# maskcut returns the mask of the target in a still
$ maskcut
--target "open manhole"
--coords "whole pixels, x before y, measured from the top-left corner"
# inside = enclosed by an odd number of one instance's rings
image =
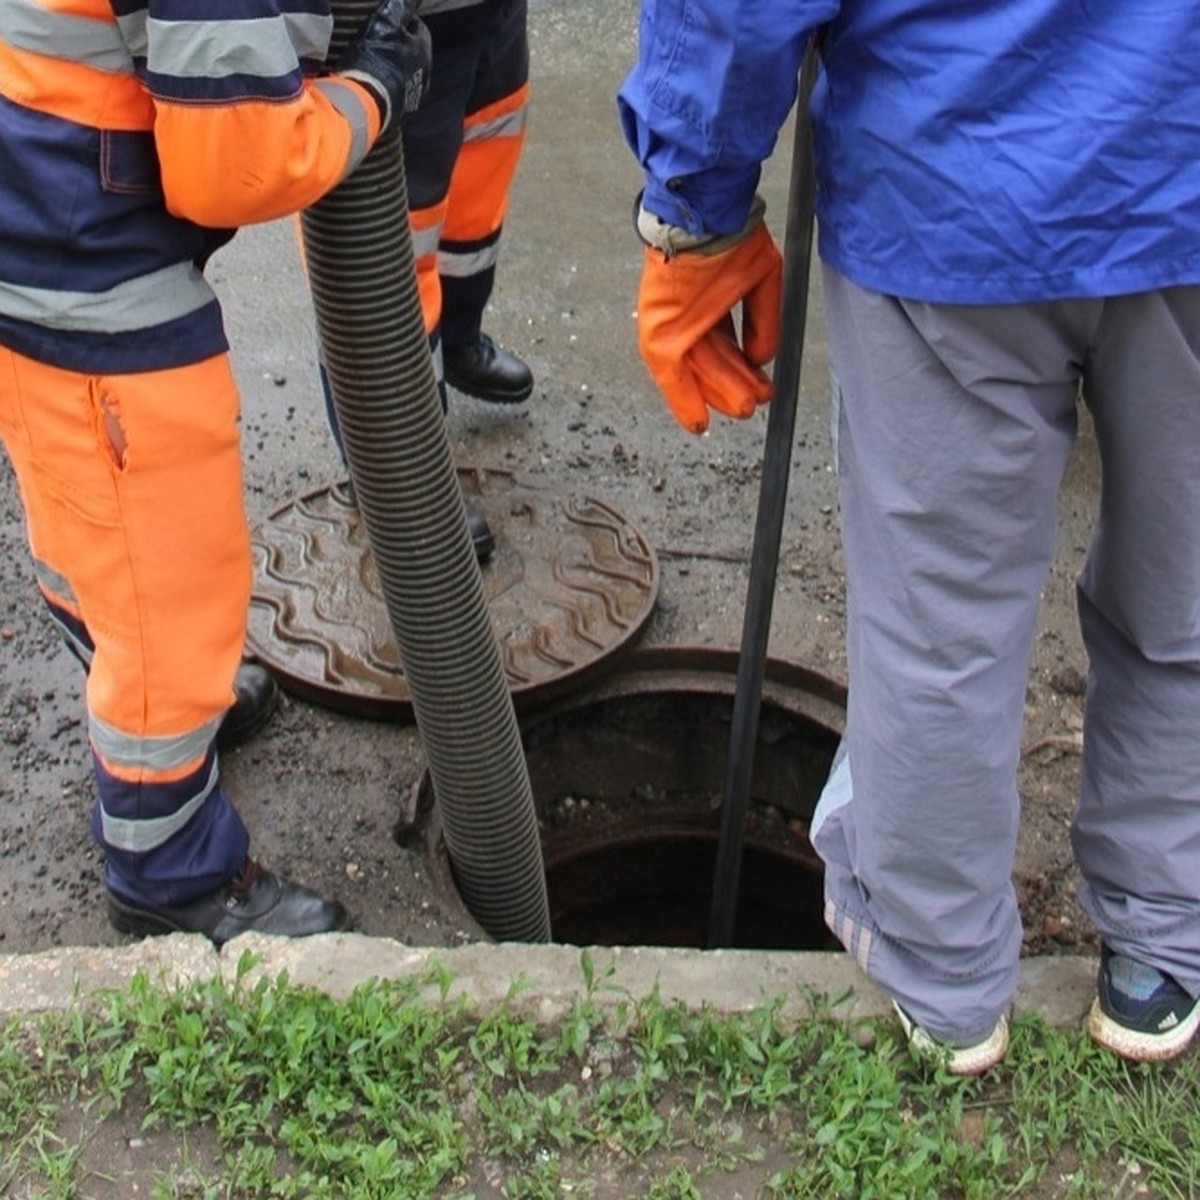
[[[737,665],[737,654],[706,649],[642,647],[600,685],[521,725],[540,832],[554,942],[580,945],[705,946],[709,923]],[[840,685],[793,664],[773,660],[767,665],[732,945],[742,948],[816,950],[837,948],[823,921],[823,868],[808,839],[809,823],[844,725],[845,695]],[[435,888],[461,921],[485,939],[455,887],[427,772],[397,835],[419,827],[425,834]]]

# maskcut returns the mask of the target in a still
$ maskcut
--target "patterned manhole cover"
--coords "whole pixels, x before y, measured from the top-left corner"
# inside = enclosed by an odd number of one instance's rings
[[[657,559],[647,540],[611,505],[587,496],[567,496],[520,481],[508,471],[459,469],[460,485],[486,516],[496,537],[496,550],[482,569],[483,589],[515,707],[523,710],[582,686],[635,644],[656,604],[659,580]],[[411,700],[364,525],[344,485],[309,492],[276,510],[253,534],[254,586],[249,615],[248,648],[296,694],[333,708],[376,717],[411,720]]]

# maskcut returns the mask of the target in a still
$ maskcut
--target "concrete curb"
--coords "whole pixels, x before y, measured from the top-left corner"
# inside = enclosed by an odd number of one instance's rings
[[[202,936],[177,934],[118,948],[66,948],[26,955],[0,955],[0,1017],[67,1009],[100,990],[125,986],[138,971],[167,988],[223,977],[232,980],[245,950],[259,956],[250,978],[288,976],[291,982],[343,999],[364,981],[422,977],[438,963],[452,980],[449,995],[482,1012],[506,1000],[529,1017],[548,1023],[562,1015],[586,988],[580,950],[572,946],[480,943],[451,948],[423,948],[359,934],[332,934],[293,940],[245,934],[218,951]],[[594,999],[604,1006],[647,997],[656,989],[663,1000],[728,1012],[748,1011],[782,997],[782,1014],[798,1020],[812,1013],[814,999],[836,1003],[832,1012],[846,1019],[886,1015],[891,1009],[886,996],[867,981],[852,960],[840,953],[678,949],[643,947],[598,948],[588,951],[593,965]],[[1097,960],[1083,957],[1049,957],[1023,960],[1015,1013],[1036,1012],[1052,1027],[1079,1027],[1094,996]]]

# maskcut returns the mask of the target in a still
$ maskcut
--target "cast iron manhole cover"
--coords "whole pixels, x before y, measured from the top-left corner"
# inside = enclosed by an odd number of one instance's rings
[[[482,570],[484,593],[515,707],[525,709],[584,685],[635,644],[653,611],[660,583],[657,560],[646,538],[610,505],[590,497],[563,495],[519,480],[510,472],[487,469],[458,470],[460,485],[486,516],[496,537],[496,549]],[[368,716],[407,720],[412,718],[411,699],[363,522],[343,484],[308,492],[276,510],[252,535],[254,585],[249,614],[248,648],[294,693],[330,707]]]

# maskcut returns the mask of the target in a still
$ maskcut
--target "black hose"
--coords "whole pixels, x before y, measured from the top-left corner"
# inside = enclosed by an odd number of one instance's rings
[[[814,192],[811,125],[807,105],[819,66],[815,48],[810,45],[800,72],[785,240],[781,312],[781,342],[774,373],[774,394],[769,411],[730,738],[729,757],[711,909],[708,947],[728,947],[732,941],[744,837],[745,814],[748,806],[777,571],[778,554],[786,503],[803,353],[811,257]]]
[[[409,229],[407,189],[399,133],[393,128],[382,137],[355,173],[301,216],[303,240],[322,350],[347,463],[403,665],[455,876],[464,902],[483,928],[497,940],[548,941],[550,933],[548,900],[534,802],[521,740],[466,521],[425,333]],[[375,8],[375,0],[343,0],[334,4],[333,62]]]

